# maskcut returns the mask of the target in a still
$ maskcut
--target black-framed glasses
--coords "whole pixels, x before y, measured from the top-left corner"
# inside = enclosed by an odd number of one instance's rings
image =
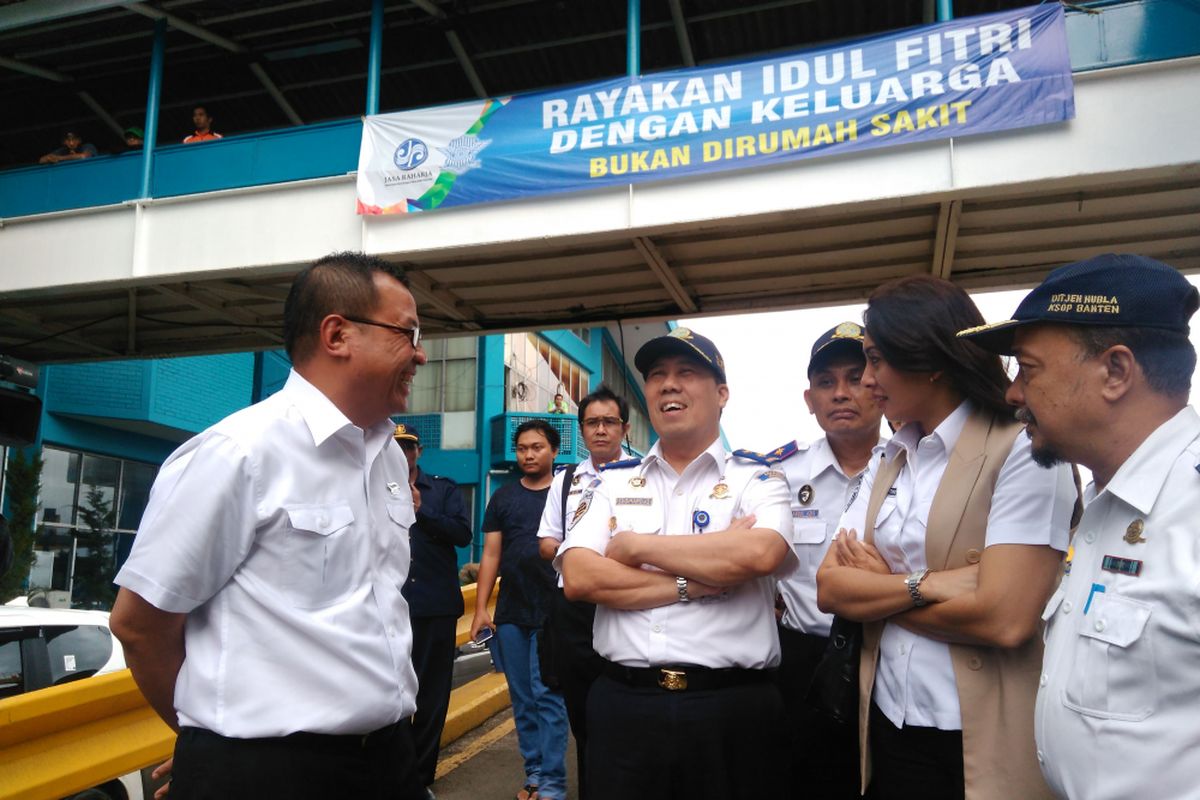
[[[413,347],[416,348],[420,346],[421,336],[421,330],[419,326],[411,328],[407,328],[392,324],[349,315],[341,314],[343,318],[349,321],[361,324],[365,324],[383,328],[405,335],[409,338]]]
[[[590,417],[583,420],[583,425],[585,429],[592,431],[598,430],[602,427],[610,429],[620,429],[625,424],[620,418],[608,416],[609,417]]]

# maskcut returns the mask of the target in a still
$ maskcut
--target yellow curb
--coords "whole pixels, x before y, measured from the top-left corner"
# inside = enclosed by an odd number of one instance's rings
[[[476,728],[489,718],[510,705],[509,693],[505,677],[502,673],[488,673],[452,691],[445,725],[442,732],[441,743],[443,747]]]

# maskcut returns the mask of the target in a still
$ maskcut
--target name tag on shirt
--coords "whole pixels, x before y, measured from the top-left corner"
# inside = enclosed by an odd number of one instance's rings
[[[819,509],[792,509],[792,515],[794,519],[815,519],[819,518],[820,513]]]

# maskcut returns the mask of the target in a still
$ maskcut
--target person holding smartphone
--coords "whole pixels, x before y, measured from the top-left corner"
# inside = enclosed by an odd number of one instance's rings
[[[500,665],[508,684],[524,767],[524,784],[516,794],[517,800],[563,800],[566,794],[565,754],[567,741],[567,717],[562,696],[548,688],[542,680],[538,658],[538,642],[555,582],[554,570],[539,557],[537,531],[552,479],[552,468],[560,440],[557,430],[544,419],[533,419],[519,425],[513,437],[521,479],[498,489],[488,503],[483,522],[485,534],[471,635],[476,638],[484,629],[496,629],[494,648],[498,649]],[[494,622],[487,609],[498,573],[502,579]]]

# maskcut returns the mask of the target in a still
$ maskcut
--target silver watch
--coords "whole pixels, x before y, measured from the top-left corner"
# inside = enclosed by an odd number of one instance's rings
[[[692,601],[688,593],[688,579],[678,575],[676,579],[676,584],[678,596],[678,602],[683,603],[688,603]]]
[[[905,583],[915,607],[920,607],[928,604],[928,602],[921,593],[919,588],[921,583],[927,576],[931,570],[927,568],[923,569],[915,570],[907,576]]]

